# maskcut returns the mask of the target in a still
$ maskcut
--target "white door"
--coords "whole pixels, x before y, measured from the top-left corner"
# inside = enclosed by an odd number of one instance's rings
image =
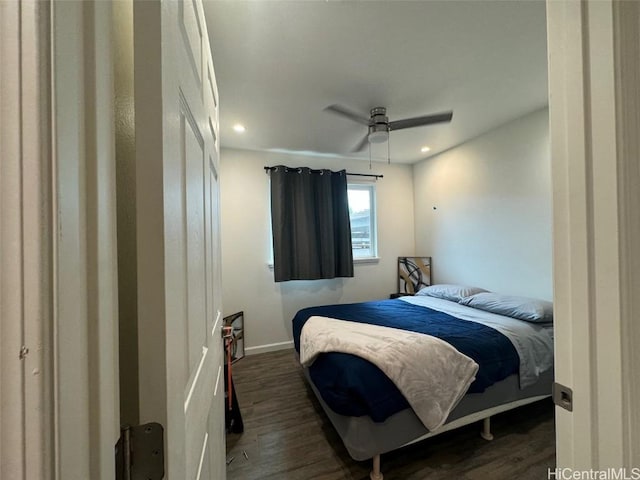
[[[201,1],[134,2],[134,31],[138,280],[138,303],[140,423],[155,421],[164,425],[166,478],[170,480],[225,479],[223,347],[220,332],[222,321],[220,266],[218,168],[219,164],[217,90]]]

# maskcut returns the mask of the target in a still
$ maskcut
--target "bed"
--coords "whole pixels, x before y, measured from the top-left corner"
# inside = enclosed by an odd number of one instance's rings
[[[490,416],[550,396],[553,382],[553,335],[551,303],[530,299],[502,296],[478,288],[443,285],[428,287],[415,296],[353,304],[312,307],[299,311],[293,319],[294,344],[311,387],[351,456],[356,460],[373,459],[372,480],[381,480],[380,455],[409,444],[470,423],[483,420],[482,437],[491,440]]]

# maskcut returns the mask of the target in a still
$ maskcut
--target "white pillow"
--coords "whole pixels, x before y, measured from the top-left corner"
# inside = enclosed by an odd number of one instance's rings
[[[426,287],[418,291],[415,295],[418,296],[429,296],[443,299],[455,302],[459,302],[466,297],[479,293],[488,291],[481,288],[449,284],[438,284]]]
[[[553,306],[552,302],[525,297],[498,294],[496,293],[485,292],[473,295],[460,301],[463,305],[522,320],[535,323],[543,323],[552,322],[553,318]]]

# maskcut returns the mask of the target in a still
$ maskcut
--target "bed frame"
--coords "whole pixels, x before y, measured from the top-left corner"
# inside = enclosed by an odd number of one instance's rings
[[[368,416],[358,417],[350,417],[337,414],[325,403],[309,376],[306,368],[305,375],[320,404],[343,441],[351,457],[359,461],[372,459],[373,465],[370,475],[371,480],[384,480],[380,467],[380,458],[381,454],[412,444],[437,435],[478,421],[483,420],[482,437],[489,441],[493,439],[490,428],[490,416],[550,397],[553,380],[553,368],[543,373],[537,383],[524,389],[519,389],[519,376],[515,374],[487,388],[483,393],[466,394],[449,416],[444,425],[435,431],[428,431],[410,408],[400,411],[381,423],[373,422]]]

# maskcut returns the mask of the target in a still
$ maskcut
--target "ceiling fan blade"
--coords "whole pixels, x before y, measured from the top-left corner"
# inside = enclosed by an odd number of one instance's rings
[[[367,144],[368,142],[368,134],[361,139],[361,140],[351,151],[355,153],[356,152],[362,151]]]
[[[454,112],[450,111],[441,113],[406,119],[389,122],[389,130],[396,130],[439,123],[451,121]]]
[[[364,125],[369,125],[369,118],[364,117],[360,114],[356,112],[352,111],[345,107],[338,105],[330,105],[323,110],[328,111],[341,115]]]

